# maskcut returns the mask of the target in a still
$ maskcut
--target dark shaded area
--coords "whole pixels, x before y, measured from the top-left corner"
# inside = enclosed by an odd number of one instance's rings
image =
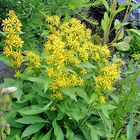
[[[15,73],[14,69],[11,67],[7,66],[4,62],[0,61],[0,83],[4,82],[4,78],[8,78],[7,77],[13,78]]]
[[[101,28],[101,22],[104,17],[104,13],[106,10],[104,6],[102,5],[101,5],[97,7],[91,7],[89,11],[89,17],[93,18],[92,19],[97,21],[99,25],[99,29],[90,25],[89,26],[92,30],[94,35],[96,32],[99,36],[103,37],[103,30],[101,30],[100,26]],[[122,11],[115,16],[114,20],[114,22],[117,18],[120,22],[123,21],[126,10],[124,10]],[[110,33],[109,38],[109,42],[113,40],[115,36],[115,32],[114,30]],[[113,28],[113,25],[110,27]],[[129,28],[129,25],[128,26]]]

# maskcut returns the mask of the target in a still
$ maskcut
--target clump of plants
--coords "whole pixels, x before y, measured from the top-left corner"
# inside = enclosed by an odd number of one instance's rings
[[[113,122],[109,116],[111,110],[116,108],[111,104],[112,98],[110,98],[110,93],[114,90],[113,85],[121,74],[120,67],[125,63],[120,59],[111,60],[110,50],[109,50],[107,45],[94,45],[91,38],[91,30],[86,28],[80,21],[74,18],[64,21],[57,16],[48,16],[46,19],[46,23],[49,30],[49,34],[45,43],[43,49],[38,49],[38,51],[28,50],[24,50],[24,43],[20,37],[21,29],[21,24],[14,11],[9,11],[7,19],[3,20],[3,31],[5,34],[5,45],[3,53],[10,61],[12,66],[16,69],[15,80],[10,80],[9,84],[17,83],[18,91],[16,96],[18,100],[13,107],[13,115],[16,120],[10,120],[10,115],[7,114],[7,118],[11,121],[12,127],[18,131],[13,131],[9,139],[15,138],[38,139],[53,139],[62,140],[66,139],[71,140],[78,139],[97,140],[100,138],[105,138],[112,139]],[[22,65],[24,69],[21,69]]]

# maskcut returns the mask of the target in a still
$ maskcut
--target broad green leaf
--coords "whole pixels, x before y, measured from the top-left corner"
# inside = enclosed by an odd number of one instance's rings
[[[7,65],[12,67],[11,61],[5,56],[1,55],[0,56],[0,61],[2,61]]]
[[[51,102],[44,106],[45,107],[41,107],[38,105],[34,105],[25,107],[19,110],[19,113],[26,115],[32,115],[39,114],[49,109],[49,107],[52,103],[52,100]]]
[[[105,115],[103,113],[99,112],[98,112],[100,116],[105,127],[107,127],[111,132],[112,128],[112,124],[111,120],[107,119]]]
[[[109,119],[109,116],[108,109],[106,109],[103,105],[102,107],[102,111],[105,116]]]
[[[19,113],[26,115],[33,115],[42,113],[44,111],[43,108],[37,105],[31,105],[33,106],[29,106],[22,108],[24,109],[19,110]]]
[[[81,88],[74,88],[74,90],[78,96],[82,98],[87,102],[89,102],[89,99],[85,91]]]
[[[116,30],[118,30],[122,27],[125,27],[123,26],[130,24],[127,22],[122,22],[124,23],[117,24],[115,27]]]
[[[36,116],[27,116],[25,117],[24,117],[20,119],[19,119],[15,121],[23,124],[33,124],[41,123],[45,122],[43,123],[48,122],[40,117]]]
[[[23,88],[22,90],[23,85],[22,81],[18,80],[15,80],[15,84],[17,88],[16,95],[17,100],[20,102],[21,97],[23,93]]]
[[[82,124],[84,125],[79,126],[81,131],[82,131],[83,134],[86,140],[91,140],[90,129],[86,124]]]
[[[128,51],[130,49],[130,45],[128,43],[124,42],[120,42],[118,43],[114,43],[113,46],[114,46],[120,51]]]
[[[64,135],[60,127],[57,123],[56,121],[53,121],[54,135],[55,133],[56,140],[64,140]]]
[[[131,7],[130,12],[130,13],[139,7],[140,7],[140,3],[138,4],[137,4]]]
[[[73,100],[77,101],[75,91],[73,89],[69,88],[64,88],[66,89],[61,89],[61,93],[62,92],[66,95],[68,96]]]
[[[120,22],[117,18],[114,23],[115,27],[119,24],[120,24]]]
[[[127,134],[126,132],[127,136],[127,139],[130,140],[132,139],[133,133],[133,122],[134,118],[133,109],[130,114],[130,118],[129,122],[127,126]]]
[[[107,33],[107,31],[109,26],[109,22],[110,20],[107,12],[105,12],[104,15],[104,17],[101,22],[102,27],[104,32],[104,37]]]
[[[119,35],[118,36],[118,40],[121,40],[124,36],[124,29],[122,27],[119,32],[118,30]]]
[[[75,135],[74,138],[74,140],[85,140],[85,139],[82,135],[78,134],[80,135]]]
[[[101,0],[107,11],[109,10],[109,6],[106,0]]]
[[[23,140],[17,135],[15,136],[16,140]]]
[[[134,33],[135,33],[140,36],[140,31],[135,29],[130,29],[127,31],[130,31]]]
[[[22,136],[22,138],[25,137],[29,136],[39,131],[44,125],[45,124],[34,124],[30,125],[26,128],[22,134],[21,138]]]
[[[66,125],[67,133],[66,134],[67,140],[73,140],[74,138],[74,132],[67,126]]]
[[[117,103],[119,103],[119,97],[118,97],[114,94],[110,94],[109,96]]]
[[[88,62],[83,62],[85,63],[78,64],[77,67],[80,68],[82,68],[93,69],[97,68],[97,67]]]
[[[98,140],[98,136],[96,131],[94,127],[92,127],[94,126],[88,123],[87,124],[90,129],[90,133],[91,137],[92,140]]]
[[[37,77],[30,77],[26,79],[30,81],[32,82],[43,83],[43,78]]]
[[[51,133],[52,129],[48,132],[46,132],[48,133],[44,135],[41,139],[42,140],[50,140],[51,136]]]
[[[49,78],[47,79],[48,78],[44,79],[44,93],[47,91],[50,85],[50,81],[51,82]]]
[[[89,104],[90,104],[98,99],[97,95],[95,94],[97,93],[92,93],[91,98],[90,96]]]

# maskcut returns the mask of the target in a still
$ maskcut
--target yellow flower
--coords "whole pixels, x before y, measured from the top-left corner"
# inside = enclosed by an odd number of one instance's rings
[[[52,112],[56,111],[56,107],[54,105],[50,107],[50,109]]]
[[[33,65],[35,68],[39,68],[41,64],[40,63],[40,57],[33,52],[32,51],[28,51],[27,53],[26,51],[26,58],[28,59],[29,63]]]
[[[61,78],[60,76],[60,78],[56,80],[56,82],[59,87],[63,87],[63,88],[67,86],[67,80],[65,78]]]
[[[119,66],[125,65],[125,61],[122,60],[118,58],[115,60],[115,63]]]
[[[22,52],[16,51],[12,53],[12,56],[13,60],[12,61],[13,63],[17,68],[20,67],[23,61],[23,57],[21,53]]]
[[[100,59],[100,55],[97,53],[95,53],[93,57],[93,58],[95,61],[99,61]]]
[[[46,20],[49,24],[49,28],[53,30],[54,29],[53,26],[58,26],[60,22],[60,17],[58,16],[48,16],[46,19]]]
[[[84,80],[81,78],[80,77],[78,81],[79,85],[79,86],[83,86],[84,84]]]
[[[58,88],[58,86],[56,82],[54,81],[53,81],[50,86],[50,89],[55,92]]]
[[[54,78],[56,75],[56,74],[53,68],[49,67],[51,68],[46,68],[46,71],[48,75],[50,78]]]
[[[80,73],[84,75],[87,74],[87,70],[84,68],[82,68],[80,72],[82,72]]]
[[[55,98],[59,100],[63,100],[64,97],[63,96],[60,92],[58,92],[54,94]]]
[[[99,101],[101,104],[105,104],[106,101],[104,96],[100,96],[99,99]]]
[[[3,54],[7,57],[11,58],[11,61],[14,66],[18,68],[19,67],[20,67],[23,61],[23,57],[21,51],[22,46],[23,48],[23,43],[24,43],[20,37],[19,38],[19,34],[21,31],[21,26],[22,26],[15,13],[13,10],[10,10],[8,14],[9,17],[4,20],[3,19],[2,27],[3,25],[3,30],[6,34],[7,35],[5,41],[5,45],[6,47],[4,49]]]
[[[8,57],[8,56],[12,56],[13,53],[12,48],[6,47],[5,47],[3,51],[3,54]]]
[[[18,69],[16,72],[15,70],[15,74],[14,77],[18,78],[21,73],[20,69],[19,71]]]
[[[71,81],[70,79],[71,86],[76,86],[78,82],[78,79],[76,75],[74,74],[71,75]]]
[[[110,55],[110,50],[109,50],[107,45],[106,45],[101,48],[106,57],[109,57]]]

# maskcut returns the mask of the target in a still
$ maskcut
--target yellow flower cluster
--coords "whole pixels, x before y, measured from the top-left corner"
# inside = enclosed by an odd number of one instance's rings
[[[46,75],[51,79],[51,83],[49,88],[52,90],[50,97],[52,99],[63,100],[63,95],[60,91],[61,88],[67,88],[74,87],[83,86],[86,81],[86,76],[89,74],[95,76],[97,76],[91,80],[95,81],[96,86],[95,87],[96,91],[99,92],[99,101],[101,104],[105,104],[105,97],[102,95],[100,93],[105,90],[112,90],[112,86],[120,74],[121,72],[119,67],[124,63],[120,59],[116,59],[115,63],[111,64],[108,59],[110,56],[110,52],[108,46],[104,45],[94,45],[91,40],[91,30],[86,28],[84,24],[83,24],[77,19],[73,18],[68,21],[61,22],[60,18],[57,16],[49,17],[46,19],[48,23],[48,27],[50,31],[50,33],[44,46],[43,55],[44,53],[46,57],[42,60],[38,55],[31,51],[24,51],[25,56],[23,61],[23,56],[21,52],[23,47],[23,42],[19,35],[21,31],[21,24],[14,12],[15,11],[9,11],[9,17],[3,21],[3,31],[6,33],[5,46],[3,54],[6,56],[11,58],[13,65],[18,69],[24,61],[28,69],[40,68],[42,64],[42,68],[46,67],[45,68]],[[94,65],[98,68],[95,70],[84,66],[88,63]],[[56,106],[52,106],[51,109],[52,111],[56,110]],[[21,72],[17,71],[15,76],[18,77]]]
[[[48,41],[45,43],[44,47],[44,51],[48,54],[46,58],[47,68],[46,66],[46,71],[49,77],[53,80],[51,85],[50,88],[54,91],[58,90],[60,88],[68,87],[83,86],[84,82],[84,79],[78,74],[78,70],[77,65],[82,63],[88,61],[89,57],[90,59],[92,55],[91,49],[92,51],[94,49],[94,45],[90,42],[91,36],[91,32],[90,30],[85,28],[84,24],[83,24],[78,20],[74,18],[69,21],[65,22],[61,24],[60,22],[60,18],[57,16],[53,16],[55,17],[48,17],[47,19],[51,33],[48,37]],[[86,70],[85,70],[81,68],[81,72],[83,75],[86,74]]]
[[[112,86],[113,84],[117,79],[120,75],[121,72],[117,64],[109,64],[111,65],[102,68],[101,71],[102,75],[100,75],[95,78],[96,83],[96,87],[99,91],[99,89],[103,89],[112,90]]]
[[[11,11],[9,11],[8,15],[9,17],[4,20],[3,21],[2,25],[3,27],[3,31],[6,33],[5,46],[3,53],[6,56],[11,58],[12,59],[12,63],[16,68],[20,67],[23,61],[23,57],[21,51],[24,42],[22,40],[19,36],[19,34],[21,31],[21,26],[22,26],[15,13],[12,9]]]
[[[109,64],[108,56],[109,58],[110,56],[110,51],[108,47],[109,46],[94,45],[91,40],[91,30],[86,28],[84,24],[83,24],[78,20],[74,18],[68,21],[66,21],[62,23],[61,24],[60,19],[57,15],[53,17],[49,17],[47,18],[48,26],[50,30],[51,34],[48,37],[48,39],[44,46],[44,50],[47,55],[46,59],[45,60],[47,64],[46,68],[46,72],[48,76],[48,77],[52,79],[52,84],[51,82],[50,89],[54,92],[58,92],[60,88],[71,87],[79,86],[83,86],[85,81],[84,76],[84,75],[88,74],[89,69],[87,68],[81,67],[79,68],[78,66],[88,61],[92,64],[94,64],[99,68],[98,72],[95,72],[96,78],[95,77],[96,89],[97,91],[107,89],[105,90],[110,90],[112,89],[112,85],[117,78],[120,74],[119,66],[117,63],[113,64]],[[105,103],[105,97],[100,95],[99,100],[101,104]],[[55,94],[51,95],[52,99],[56,98]]]
[[[100,96],[99,99],[100,104],[105,104],[106,101],[104,96]]]
[[[39,68],[41,64],[40,63],[40,57],[33,52],[31,51],[27,51],[26,54],[26,59],[29,61],[29,65],[27,69],[38,68]]]

